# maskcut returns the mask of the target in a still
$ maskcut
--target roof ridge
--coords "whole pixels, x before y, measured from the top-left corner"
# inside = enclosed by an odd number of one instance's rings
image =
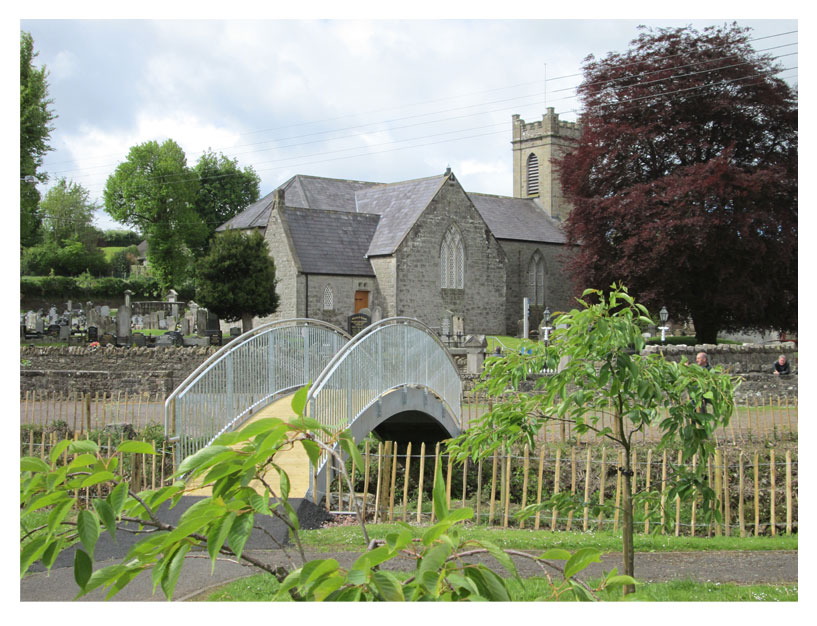
[[[427,181],[439,179],[447,176],[447,174],[440,175],[436,175],[401,181],[396,181],[389,183],[375,183],[373,189],[384,187],[395,186],[400,185]]]

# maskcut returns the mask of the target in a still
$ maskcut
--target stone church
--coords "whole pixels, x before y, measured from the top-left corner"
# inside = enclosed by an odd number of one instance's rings
[[[348,316],[368,308],[373,321],[392,316],[411,316],[446,334],[517,334],[525,296],[531,300],[531,328],[535,328],[546,306],[553,312],[572,308],[574,291],[563,269],[567,248],[560,223],[569,211],[550,162],[580,135],[577,124],[561,121],[550,107],[541,121],[528,123],[513,115],[513,197],[467,192],[450,169],[439,175],[391,184],[296,175],[217,229],[259,230],[264,234],[275,262],[280,307],[274,315],[254,321],[255,325],[276,319],[306,317],[321,319],[347,329]]]

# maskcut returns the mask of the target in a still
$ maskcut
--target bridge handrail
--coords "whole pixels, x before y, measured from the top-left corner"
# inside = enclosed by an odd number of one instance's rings
[[[165,400],[165,432],[171,441],[179,441],[178,423],[185,423],[188,440],[179,452],[180,458],[203,447],[216,436],[229,429],[254,409],[281,393],[308,383],[350,338],[349,334],[334,325],[318,320],[302,318],[294,318],[267,323],[235,339],[215,352],[189,375]],[[303,337],[309,348],[296,353],[278,345],[276,337],[280,334],[284,342],[292,339],[291,330]],[[327,338],[331,338],[331,355],[319,350],[317,363],[310,354],[316,346],[321,347]],[[279,362],[288,358],[299,372],[290,370]],[[287,351],[282,355],[273,354],[277,347]]]
[[[370,326],[357,335],[336,354],[310,388],[306,401],[307,414],[330,427],[348,427],[348,420],[355,416],[346,411],[348,419],[335,421],[331,424],[326,424],[323,413],[317,405],[319,397],[324,390],[331,391],[328,387],[333,378],[340,376],[346,377],[338,387],[346,393],[347,408],[356,403],[358,410],[365,408],[378,397],[393,388],[414,384],[427,388],[439,396],[456,420],[459,421],[462,383],[456,363],[448,350],[436,334],[427,326],[416,319],[405,317],[394,317],[382,320]],[[383,353],[381,344],[378,351],[379,367],[377,372],[380,382],[372,394],[372,388],[355,387],[354,382],[371,382],[361,379],[361,365],[360,360],[344,374],[337,374],[343,365],[353,359],[355,354],[362,352],[364,346],[394,327],[408,329],[417,333],[409,347],[407,330],[403,340],[403,362],[407,379],[410,347],[416,349],[419,344],[416,339],[424,339],[424,346],[435,345],[440,349],[433,354],[424,354],[423,358],[412,359],[412,364],[425,370],[424,375],[408,380],[401,380],[396,384],[383,384]],[[337,402],[327,412],[337,417]],[[433,377],[429,375],[429,368],[439,368]],[[387,357],[394,361],[394,354]],[[437,357],[432,364],[431,357]]]

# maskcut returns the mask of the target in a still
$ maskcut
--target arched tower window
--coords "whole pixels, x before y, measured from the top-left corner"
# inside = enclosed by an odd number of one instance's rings
[[[334,302],[333,293],[332,289],[330,285],[326,285],[324,290],[323,299],[323,310],[334,310]]]
[[[539,162],[538,157],[532,153],[527,157],[527,196],[539,195]]]
[[[537,250],[530,259],[527,272],[528,286],[528,294],[531,304],[541,306],[545,304],[545,290],[546,284],[544,259],[538,250]]]
[[[461,237],[457,229],[452,225],[446,233],[442,242],[440,254],[440,266],[441,288],[456,289],[464,289],[464,248]]]

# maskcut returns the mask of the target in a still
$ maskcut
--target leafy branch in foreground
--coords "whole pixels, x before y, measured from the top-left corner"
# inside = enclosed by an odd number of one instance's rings
[[[550,583],[553,598],[598,599],[597,590],[635,583],[631,577],[606,574],[595,591],[575,577],[590,563],[600,561],[600,550],[582,549],[572,555],[564,550],[551,550],[538,557],[523,552],[503,550],[488,542],[463,539],[459,527],[474,515],[471,509],[448,510],[440,469],[435,476],[433,497],[439,521],[425,531],[419,542],[413,542],[407,526],[381,540],[369,540],[362,512],[357,513],[368,547],[348,571],[332,559],[306,562],[299,536],[299,519],[289,500],[290,484],[287,474],[276,461],[276,455],[294,445],[302,446],[315,466],[323,453],[334,456],[351,491],[350,479],[342,461],[344,452],[363,465],[358,449],[348,431],[334,435],[303,413],[306,387],[294,395],[292,406],[298,416],[288,421],[275,418],[258,420],[240,431],[225,434],[181,463],[172,485],[136,493],[126,481],[115,474],[120,458],[102,459],[95,441],[61,441],[51,452],[47,462],[28,456],[21,460],[21,519],[39,511],[48,511],[47,521],[21,539],[21,578],[38,559],[50,571],[60,553],[78,539],[74,555],[74,575],[80,597],[96,589],[107,589],[106,600],[114,596],[143,572],[149,572],[155,593],[157,586],[171,600],[185,560],[200,555],[205,548],[214,569],[217,561],[225,559],[249,565],[272,574],[282,584],[276,597],[298,600],[513,600],[505,578],[473,558],[488,554],[516,580],[521,580],[511,557],[531,559],[539,563]],[[246,543],[256,526],[256,516],[272,516],[286,526],[299,554],[292,556],[284,545],[273,545],[286,553],[289,567],[275,567],[245,552]],[[105,531],[114,539],[119,532],[140,533],[144,537],[134,544],[120,563],[93,570],[95,548]],[[207,485],[212,495],[203,497],[183,512],[177,524],[164,523],[156,513],[162,505],[176,506],[183,495]],[[415,560],[413,573],[403,582],[381,566],[397,557]],[[118,446],[117,453],[156,454],[150,443],[127,441]],[[85,507],[78,495],[82,489],[99,486],[108,495],[93,497]],[[67,519],[76,510],[76,523]],[[560,575],[555,583],[548,571]]]

